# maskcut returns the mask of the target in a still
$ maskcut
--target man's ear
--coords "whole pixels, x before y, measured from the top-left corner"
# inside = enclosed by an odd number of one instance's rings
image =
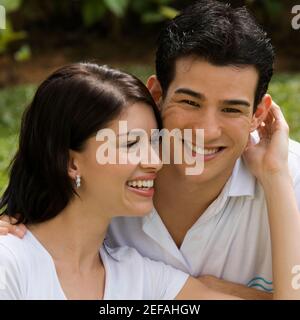
[[[257,129],[266,118],[268,114],[272,104],[272,99],[270,95],[268,94],[266,94],[258,105],[256,111],[253,116],[252,118],[251,125],[251,132]]]
[[[157,78],[156,75],[153,75],[148,78],[146,85],[152,96],[154,100],[158,106],[160,108],[162,96],[162,89],[160,83]]]

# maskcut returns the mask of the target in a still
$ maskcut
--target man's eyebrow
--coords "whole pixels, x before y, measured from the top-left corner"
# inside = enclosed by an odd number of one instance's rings
[[[250,103],[246,100],[238,99],[232,99],[228,100],[223,100],[221,103],[224,105],[230,106],[234,106],[235,104],[235,106],[239,105],[240,106],[251,107]]]
[[[188,88],[179,88],[177,89],[176,89],[175,93],[178,94],[186,94],[198,99],[204,100],[206,99],[204,94],[203,94],[199,92],[197,92]]]

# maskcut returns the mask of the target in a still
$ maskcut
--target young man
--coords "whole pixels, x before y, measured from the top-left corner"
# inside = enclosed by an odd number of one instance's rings
[[[143,255],[174,266],[195,276],[211,275],[243,286],[215,280],[209,277],[204,279],[217,290],[247,298],[266,298],[265,294],[247,287],[259,289],[268,292],[272,292],[272,269],[270,236],[268,218],[264,193],[262,188],[247,168],[242,157],[251,133],[260,126],[267,114],[272,102],[269,96],[265,95],[273,72],[274,52],[269,40],[245,9],[234,9],[227,5],[216,1],[211,0],[198,2],[184,10],[179,16],[169,22],[163,30],[159,39],[156,61],[156,76],[149,77],[147,85],[161,110],[164,127],[169,130],[176,128],[183,129],[204,129],[205,159],[204,170],[201,175],[185,175],[186,164],[175,164],[165,165],[156,179],[155,210],[144,218],[117,218],[112,222],[106,240],[110,246],[126,245],[134,247]],[[299,206],[300,206],[300,144],[290,141],[290,169]]]
[[[262,188],[244,164],[242,157],[250,135],[264,121],[272,102],[270,96],[265,95],[273,72],[273,63],[274,55],[272,46],[264,33],[244,8],[234,9],[226,4],[215,1],[199,1],[185,10],[163,29],[159,39],[156,61],[156,75],[149,78],[147,85],[160,108],[164,126],[167,130],[178,129],[204,129],[204,172],[200,175],[185,175],[186,164],[175,164],[165,165],[156,179],[155,210],[145,218],[117,218],[111,225],[107,240],[112,245],[128,245],[134,247],[143,255],[172,265],[195,276],[210,275],[267,292],[272,292],[272,267],[270,233],[265,198]],[[289,164],[299,207],[300,207],[300,144],[290,140]],[[224,290],[231,293],[247,296],[247,292],[241,293],[245,288],[224,285]],[[216,281],[217,289],[221,290],[223,285]]]

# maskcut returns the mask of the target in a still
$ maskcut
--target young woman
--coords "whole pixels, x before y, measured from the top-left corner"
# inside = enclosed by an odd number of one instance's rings
[[[42,83],[22,120],[19,149],[12,163],[9,184],[0,203],[2,213],[17,220],[21,234],[25,224],[28,230],[23,240],[11,235],[0,238],[0,264],[4,273],[4,289],[0,289],[0,299],[221,299],[235,298],[208,289],[199,281],[171,267],[140,256],[134,249],[126,247],[110,248],[105,244],[105,233],[111,219],[117,216],[143,216],[152,210],[153,186],[157,171],[162,167],[157,154],[150,162],[141,161],[125,163],[119,160],[125,159],[143,145],[146,154],[153,154],[155,139],[151,139],[151,129],[160,128],[160,119],[154,102],[144,85],[134,77],[116,70],[94,64],[82,63],[68,66],[58,70]],[[300,294],[291,287],[291,266],[300,260],[300,250],[295,250],[297,236],[300,230],[300,221],[287,168],[287,126],[279,109],[274,106],[266,122],[267,126],[260,129],[261,141],[259,145],[249,146],[246,156],[252,168],[266,190],[270,219],[273,248],[275,298],[300,298]],[[114,133],[118,133],[120,121],[127,121],[128,131],[117,135],[114,147],[119,161],[115,163],[99,164],[99,151],[106,142],[99,141],[97,133],[102,129],[109,129]],[[0,231],[5,233],[17,227],[1,220]],[[137,130],[143,130],[144,135],[136,135]],[[282,228],[283,222],[289,228]]]

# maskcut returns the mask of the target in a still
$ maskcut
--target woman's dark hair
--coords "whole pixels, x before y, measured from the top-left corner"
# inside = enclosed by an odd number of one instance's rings
[[[76,192],[74,188],[74,183],[68,175],[69,150],[81,151],[84,147],[86,140],[94,135],[112,120],[119,116],[124,108],[137,102],[143,102],[153,109],[159,128],[161,128],[161,122],[158,109],[148,90],[140,80],[133,76],[108,67],[89,63],[77,63],[60,68],[47,78],[39,87],[32,102],[26,110],[22,119],[19,144],[19,148],[11,164],[10,177],[8,186],[0,200],[0,213],[17,218],[17,223],[38,223],[51,219],[64,209]]]
[[[189,56],[195,56],[205,60],[212,64],[219,66],[233,65],[238,67],[245,66],[254,66],[258,72],[259,78],[255,94],[254,107],[254,111],[266,92],[273,73],[274,50],[269,39],[245,7],[239,8],[233,8],[228,4],[213,0],[199,0],[185,9],[176,17],[167,23],[165,27],[162,31],[158,40],[158,48],[156,54],[156,73],[163,90],[164,97],[175,75],[175,65],[177,60],[182,57]]]

